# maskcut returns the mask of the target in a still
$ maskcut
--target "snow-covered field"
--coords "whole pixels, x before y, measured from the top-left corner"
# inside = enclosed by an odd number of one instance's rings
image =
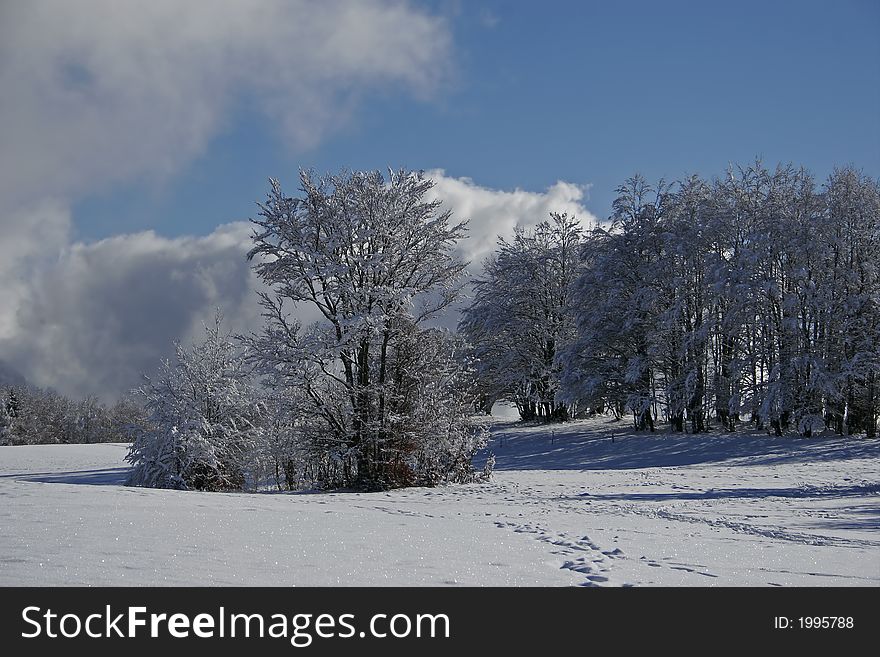
[[[774,438],[759,434],[730,436],[634,435],[623,424],[597,418],[550,428],[498,423],[493,429],[497,469],[492,483],[363,494],[225,494],[125,488],[124,444],[0,447],[0,585],[867,585],[880,586],[880,440]]]

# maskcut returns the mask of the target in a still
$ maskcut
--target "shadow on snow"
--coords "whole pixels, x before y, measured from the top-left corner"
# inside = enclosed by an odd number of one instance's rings
[[[489,450],[496,454],[495,470],[616,470],[721,463],[731,466],[741,464],[760,465],[870,458],[880,457],[880,441],[834,436],[813,438],[775,437],[752,431],[739,434],[681,434],[664,431],[637,433],[622,423],[601,418],[554,425],[530,425],[518,423],[498,423],[493,426],[491,443],[474,461],[481,468]]]
[[[585,499],[599,501],[642,501],[665,502],[696,500],[745,499],[761,499],[770,497],[793,498],[845,498],[880,494],[880,484],[817,487],[777,488],[741,488],[711,489],[704,491],[682,491],[647,493],[599,494],[586,493],[566,499]]]
[[[89,485],[115,485],[120,486],[125,484],[130,468],[126,467],[114,468],[61,472],[8,474],[0,475],[0,478],[12,478],[22,481],[41,483],[55,483]]]

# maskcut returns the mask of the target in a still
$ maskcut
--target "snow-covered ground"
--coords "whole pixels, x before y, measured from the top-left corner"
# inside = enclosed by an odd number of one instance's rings
[[[493,429],[497,469],[492,483],[363,494],[225,494],[125,488],[124,444],[0,447],[0,585],[831,585],[880,585],[880,440],[774,438],[759,434],[730,436],[636,435],[607,419],[593,419],[550,428],[498,423]]]

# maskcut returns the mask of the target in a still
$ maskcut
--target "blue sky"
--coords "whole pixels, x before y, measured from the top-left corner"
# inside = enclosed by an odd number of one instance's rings
[[[877,177],[880,168],[880,1],[851,1],[677,2],[432,2],[427,8],[447,19],[453,40],[451,77],[425,99],[390,88],[366,92],[345,125],[311,148],[290,147],[273,123],[240,97],[221,131],[198,156],[169,177],[143,176],[80,198],[73,206],[77,235],[90,240],[119,232],[153,228],[164,234],[207,233],[218,224],[249,217],[270,176],[293,182],[298,166],[327,170],[386,167],[441,168],[453,177],[467,176],[485,187],[541,191],[559,179],[590,186],[584,205],[599,217],[608,215],[614,187],[637,170],[650,178],[676,178],[692,171],[715,176],[730,162],[745,163],[760,155],[769,163],[792,161],[824,178],[833,166],[853,163]]]

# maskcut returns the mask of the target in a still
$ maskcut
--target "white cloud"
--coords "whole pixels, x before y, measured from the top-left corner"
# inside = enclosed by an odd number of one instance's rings
[[[51,264],[56,260],[61,249],[68,243],[71,226],[71,217],[68,209],[64,203],[50,199],[43,199],[26,208],[4,212],[0,205],[0,340],[8,338],[18,331],[17,311],[30,292],[34,276],[44,267]],[[4,353],[0,350],[0,359]]]
[[[6,360],[36,385],[51,386],[74,396],[96,394],[111,397],[138,385],[141,373],[153,371],[160,358],[168,354],[173,339],[191,340],[219,305],[224,309],[228,327],[243,330],[255,327],[259,317],[254,291],[257,284],[245,258],[251,232],[247,223],[224,224],[208,236],[167,239],[150,232],[118,236],[90,244],[76,243],[64,248],[57,260],[36,270],[28,281],[15,318],[15,330],[0,338],[0,352],[7,354]]]
[[[478,272],[483,260],[494,250],[499,237],[511,238],[516,226],[529,227],[548,219],[551,212],[565,212],[578,218],[585,227],[597,220],[582,204],[586,188],[560,180],[544,192],[534,192],[517,189],[509,191],[481,187],[468,178],[447,177],[442,169],[425,172],[437,184],[432,191],[435,198],[441,199],[446,207],[452,209],[456,217],[469,220],[469,237],[460,244],[460,254],[472,263],[470,270]]]
[[[450,71],[451,37],[444,21],[403,3],[386,0],[232,0],[208,2],[94,0],[73,2],[38,0],[31,2],[4,3],[0,9],[0,86],[4,91],[0,112],[0,156],[4,174],[0,181],[0,196],[4,207],[32,200],[34,192],[67,198],[140,175],[167,176],[200,153],[242,99],[267,114],[294,146],[310,146],[346,119],[360,93],[394,84],[422,97],[439,88]]]

